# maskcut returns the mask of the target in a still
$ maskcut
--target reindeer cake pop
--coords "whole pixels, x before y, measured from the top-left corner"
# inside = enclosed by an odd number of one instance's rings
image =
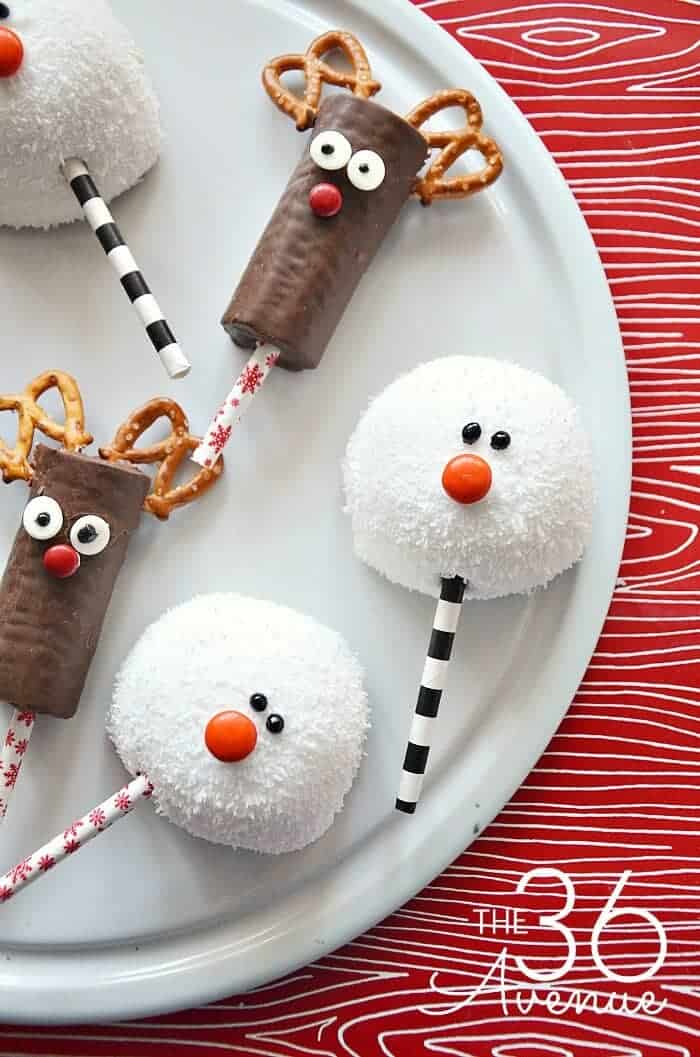
[[[144,68],[143,58],[127,30],[115,18],[106,0],[14,0],[0,4],[0,226],[46,228],[85,216],[103,248],[163,364],[172,378],[186,375],[190,367],[105,204],[135,184],[157,162],[161,141],[158,102]]]
[[[45,875],[47,862],[53,867],[130,812],[143,799],[152,799],[158,813],[193,835],[209,841],[272,855],[296,851],[321,838],[342,808],[360,766],[368,725],[368,705],[361,667],[341,635],[290,608],[238,595],[219,593],[197,597],[164,614],[143,633],[118,674],[107,727],[114,744],[133,780],[0,878],[0,903],[6,902],[20,890]]]
[[[439,599],[411,733],[397,807],[412,813],[418,800],[463,598],[487,599],[541,588],[580,559],[591,532],[594,493],[591,448],[575,407],[560,388],[543,377],[513,364],[476,357],[453,356],[428,363],[399,378],[372,402],[349,441],[344,466],[344,483],[356,555],[390,580]]]
[[[10,730],[15,730],[18,714],[44,713],[66,719],[75,715],[114,587],[143,508],[164,520],[174,507],[188,503],[205,493],[219,477],[218,467],[199,473],[190,482],[173,488],[172,482],[178,467],[200,440],[190,435],[187,420],[180,406],[162,397],[135,412],[119,430],[112,445],[101,449],[99,458],[80,453],[93,439],[85,430],[83,402],[75,379],[61,371],[49,371],[35,379],[23,393],[0,398],[0,410],[12,410],[19,414],[18,443],[13,450],[0,443],[0,469],[6,481],[23,480],[30,485],[30,495],[0,587],[0,698],[16,708]],[[140,450],[135,445],[139,437],[161,417],[171,424],[171,434],[165,441]],[[60,391],[66,418],[63,425],[54,422],[38,403],[41,396],[53,387]],[[55,449],[38,444],[30,460],[35,429],[63,445]],[[134,463],[160,463],[154,484]],[[0,817],[7,804],[0,800]]]
[[[221,320],[236,345],[255,351],[214,420],[195,459],[203,465],[212,465],[229,438],[233,427],[276,363],[292,371],[316,368],[352,296],[405,203],[413,195],[426,206],[435,201],[465,198],[493,183],[502,170],[502,157],[496,144],[482,133],[482,108],[467,89],[443,89],[417,106],[404,118],[372,101],[382,86],[373,79],[367,56],[360,42],[350,32],[329,31],[312,42],[305,54],[284,55],[272,60],[263,70],[263,84],[273,103],[303,131],[313,127],[311,140],[262,236]],[[464,110],[464,126],[450,131],[425,131],[424,124],[442,111],[454,107]],[[485,164],[476,172],[447,176],[447,172],[468,149],[481,153]],[[281,85],[281,75],[294,70],[303,71],[307,87],[302,100]],[[325,57],[339,49],[352,66],[351,74],[332,67]],[[323,83],[351,90],[349,94],[336,94],[321,102]],[[433,151],[440,151],[422,176],[417,173]]]

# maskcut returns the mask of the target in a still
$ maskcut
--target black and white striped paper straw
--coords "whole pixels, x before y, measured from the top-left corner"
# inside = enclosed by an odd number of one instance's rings
[[[440,598],[437,606],[429,645],[405,755],[399,791],[395,804],[397,810],[410,814],[414,813],[420,796],[441,698],[445,687],[453,644],[461,612],[465,586],[463,578],[458,576],[448,579],[442,577]]]
[[[155,298],[148,287],[107,206],[100,194],[85,164],[77,158],[70,158],[63,163],[63,173],[82,209],[86,219],[95,234],[145,329],[170,378],[181,378],[188,374],[191,366],[176,340]]]

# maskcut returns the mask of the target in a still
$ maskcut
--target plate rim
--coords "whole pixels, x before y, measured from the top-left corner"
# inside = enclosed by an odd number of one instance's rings
[[[354,886],[363,858],[375,844],[376,835],[350,853],[340,864],[305,885],[286,900],[284,916],[276,909],[256,913],[256,942],[233,934],[243,918],[231,919],[227,927],[214,923],[185,935],[162,937],[141,944],[137,954],[132,946],[95,948],[88,957],[76,946],[49,951],[6,948],[9,959],[0,971],[0,997],[11,1018],[4,1023],[53,1025],[83,1023],[157,1015],[207,1003],[266,984],[316,960],[355,938],[396,910],[442,872],[475,839],[471,817],[466,815],[464,828],[456,825],[447,805],[454,802],[449,796],[428,798],[434,828],[441,832],[440,853],[404,872],[394,871],[391,884]],[[467,74],[476,90],[487,83],[491,109],[506,115],[511,133],[525,143],[530,154],[539,155],[542,178],[547,181],[548,203],[566,226],[567,237],[576,244],[579,285],[594,294],[599,329],[607,333],[615,364],[615,387],[626,421],[619,426],[625,437],[614,455],[627,491],[620,495],[605,569],[598,568],[600,619],[576,650],[583,659],[571,673],[559,720],[564,716],[587,667],[605,619],[619,569],[626,528],[631,479],[631,411],[623,347],[613,301],[595,244],[573,195],[551,155],[519,109],[493,77],[454,38],[408,0],[383,0],[379,10],[373,0],[343,0],[344,5],[443,69],[454,73],[455,83]],[[310,930],[304,908],[323,905],[325,893],[349,875],[354,914],[324,922],[317,917]],[[553,727],[530,750],[528,774],[555,732]],[[504,805],[483,805],[480,817],[489,823]],[[393,847],[400,850],[405,829],[395,824],[391,829]],[[81,963],[82,985],[78,990],[70,978],[77,958]],[[32,980],[31,988],[15,986],[25,974]],[[519,778],[509,784],[508,800],[522,782]]]

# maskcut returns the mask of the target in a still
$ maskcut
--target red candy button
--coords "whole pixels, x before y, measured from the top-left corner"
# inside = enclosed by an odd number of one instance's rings
[[[205,743],[210,753],[222,762],[237,762],[246,758],[255,748],[257,740],[257,728],[249,717],[237,711],[227,710],[217,714],[210,719],[205,729]]]
[[[444,468],[442,476],[442,484],[446,494],[455,501],[462,504],[471,504],[484,498],[490,489],[492,481],[492,473],[489,464],[480,456],[473,454],[460,454],[449,461]]]
[[[329,183],[319,183],[312,188],[309,194],[309,203],[312,210],[317,216],[327,218],[335,216],[341,210],[343,203],[343,197],[341,191],[336,185]]]
[[[80,566],[80,556],[74,548],[66,544],[59,544],[51,547],[44,553],[43,562],[46,570],[53,576],[59,579],[67,578],[75,574]]]
[[[22,42],[19,36],[7,27],[0,27],[0,77],[9,77],[14,75],[21,67],[24,55],[24,50]]]

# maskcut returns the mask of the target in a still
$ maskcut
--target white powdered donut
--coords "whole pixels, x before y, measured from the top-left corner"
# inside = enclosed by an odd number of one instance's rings
[[[157,161],[161,140],[158,102],[144,70],[143,59],[129,33],[115,18],[106,0],[8,0],[9,16],[0,20],[0,28],[13,31],[22,42],[25,56],[17,73],[0,78],[0,224],[15,227],[48,227],[81,217],[81,209],[59,170],[63,159],[75,156],[86,162],[106,202],[135,184]]]
[[[460,576],[469,582],[464,597],[489,598],[529,591],[548,582],[579,559],[590,536],[594,498],[591,446],[574,405],[560,388],[543,377],[518,366],[486,358],[456,356],[430,362],[399,378],[373,401],[349,441],[344,466],[345,489],[357,556],[391,580],[429,595],[439,596],[441,576]],[[443,469],[453,457],[468,452],[486,460],[492,472],[491,488],[482,500],[463,504],[450,497],[442,486]],[[462,430],[468,422],[481,425],[481,438],[470,444],[463,441]],[[496,431],[508,432],[510,444],[496,451],[489,441]]]
[[[119,672],[107,727],[120,756],[130,773],[146,772],[155,786],[154,801],[157,811],[190,833],[213,842],[273,854],[297,850],[317,839],[330,827],[358,771],[368,726],[368,705],[360,665],[340,635],[291,609],[236,594],[202,595],[166,613],[145,631]],[[209,752],[203,736],[211,716],[228,709],[240,712],[257,726],[256,748],[240,762],[223,763]],[[282,733],[271,733],[266,724],[272,714],[283,716]],[[249,702],[253,694],[264,694],[268,703],[264,711],[255,711]]]

